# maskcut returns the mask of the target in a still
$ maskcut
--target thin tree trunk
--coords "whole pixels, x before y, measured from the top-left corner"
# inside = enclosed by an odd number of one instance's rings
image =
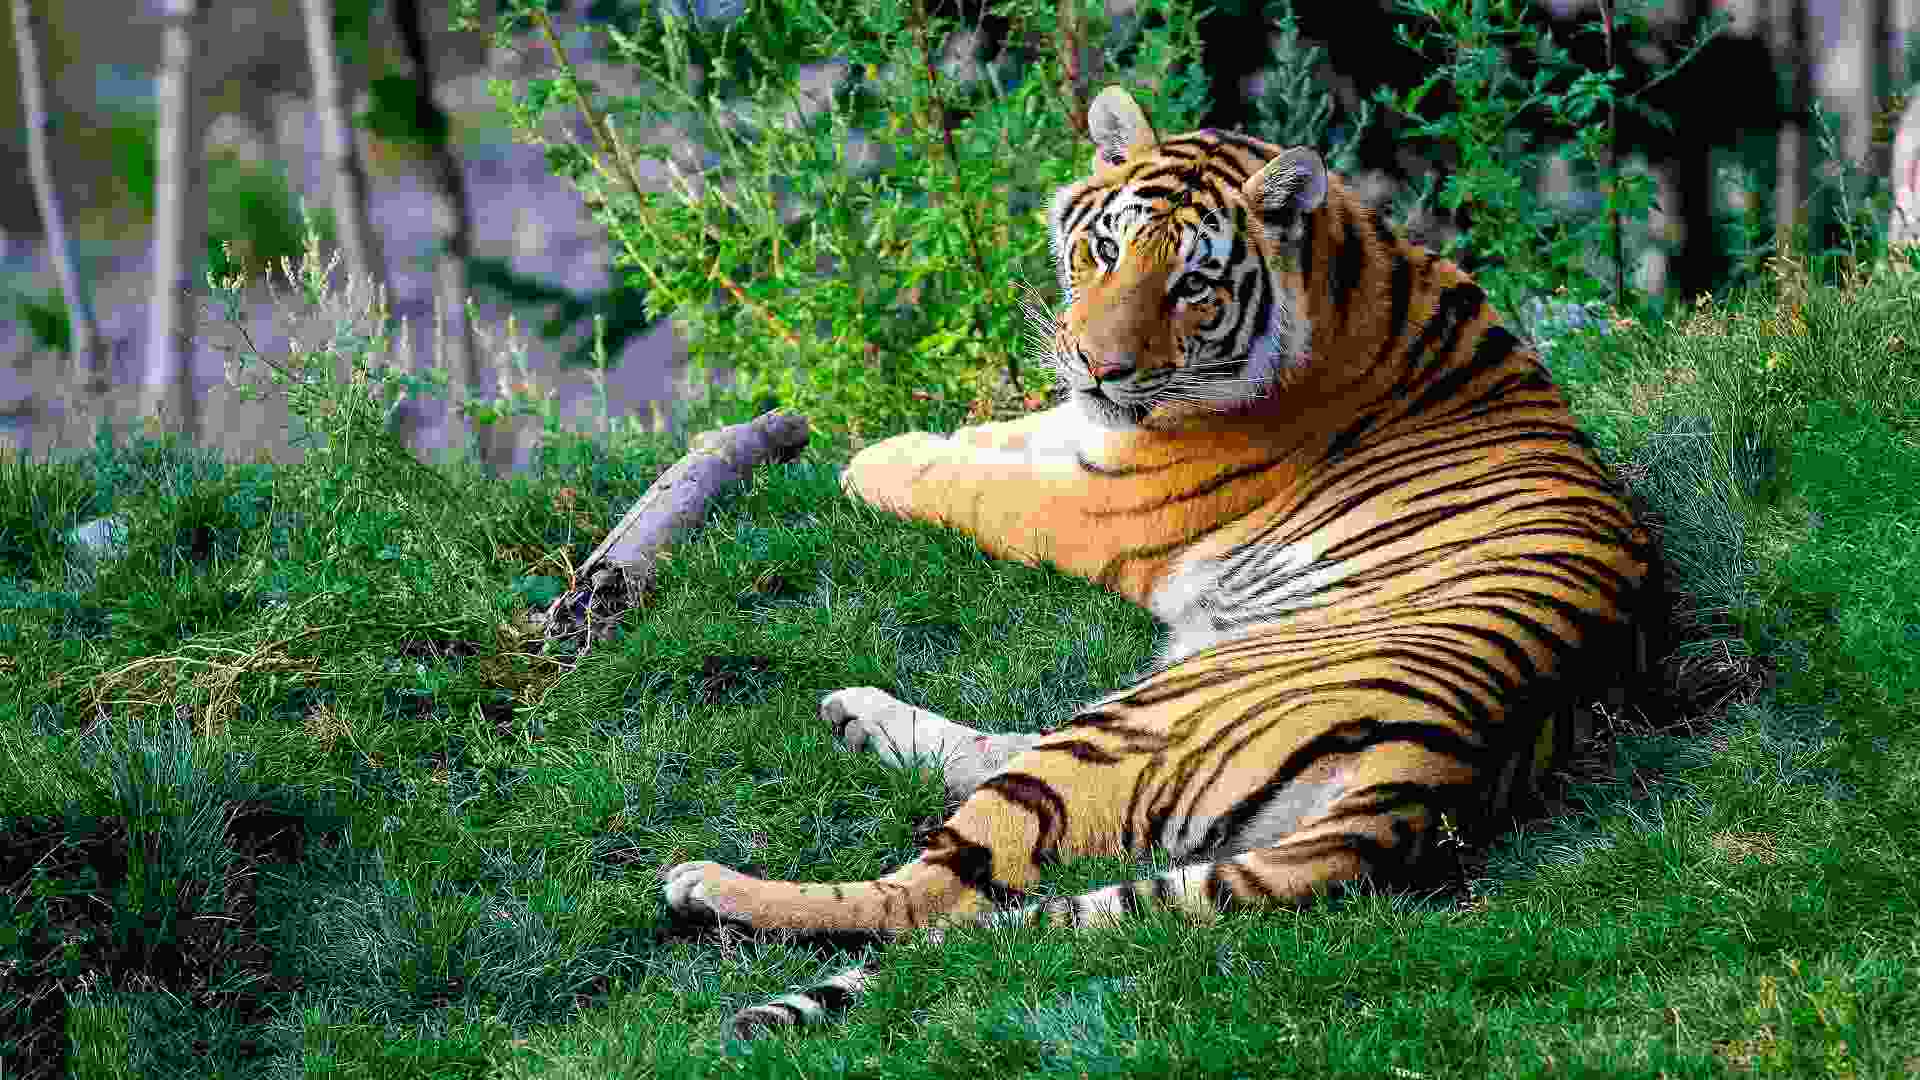
[[[415,106],[416,126],[429,145],[429,186],[434,194],[434,222],[441,243],[435,267],[435,319],[443,320],[438,361],[464,386],[468,401],[482,395],[478,348],[466,308],[468,293],[466,269],[471,252],[471,215],[462,171],[449,143],[449,120],[434,98],[433,70],[427,47],[418,0],[391,0],[391,10],[418,95]],[[510,465],[511,443],[507,436],[508,425],[503,421],[491,430],[476,429],[476,444],[481,464],[498,470]]]
[[[1774,54],[1778,69],[1787,73],[1789,84],[1787,116],[1778,136],[1775,211],[1776,244],[1784,249],[1796,225],[1807,223],[1808,178],[1807,129],[1812,99],[1808,17],[1803,0],[1774,0],[1769,21]]]
[[[192,295],[204,237],[205,215],[198,108],[192,82],[195,56],[204,30],[205,6],[202,0],[159,0],[163,16],[161,62],[155,85],[158,120],[155,171],[155,218],[153,232],[153,277],[141,413],[147,417],[175,421],[189,441],[198,438],[198,403],[192,390],[193,318]]]
[[[48,110],[39,53],[40,25],[30,0],[12,0],[13,29],[20,72],[21,93],[27,133],[31,179],[50,257],[68,312],[72,382],[94,393],[106,389],[104,348],[92,304],[89,281],[77,261],[66,226],[59,190],[54,180],[49,137],[54,121]]]
[[[1920,245],[1920,87],[1915,87],[1896,126],[1891,149],[1890,183],[1892,188],[1893,204],[1889,213],[1889,245]]]
[[[367,214],[369,183],[348,118],[345,92],[333,32],[333,0],[302,0],[315,106],[321,122],[324,154],[332,179],[332,203],[349,274],[368,279],[384,291],[387,284],[382,246]]]
[[[1712,147],[1705,139],[1682,140],[1671,164],[1673,189],[1677,199],[1672,212],[1680,227],[1679,242],[1672,261],[1669,281],[1677,298],[1684,301],[1711,290],[1722,271],[1718,242],[1713,227]],[[1683,40],[1691,37],[1709,15],[1706,0],[1683,0],[1681,11]]]
[[[1843,152],[1850,166],[1863,169],[1869,166],[1872,123],[1875,110],[1874,71],[1879,59],[1879,50],[1873,38],[1873,17],[1874,0],[1844,0],[1844,18],[1847,29],[1839,46],[1843,65],[1856,71],[1855,84],[1845,96],[1841,107],[1844,114],[1842,140]]]
[[[1890,160],[1890,144],[1871,138],[1877,119],[1892,90],[1890,81],[1896,70],[1891,6],[1889,0],[1868,0],[1867,41],[1866,47],[1867,63],[1864,79],[1867,100],[1866,127],[1868,132],[1865,165],[1870,176],[1886,176]]]

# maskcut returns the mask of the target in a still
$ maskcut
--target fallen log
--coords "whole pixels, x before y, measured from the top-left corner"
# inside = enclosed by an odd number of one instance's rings
[[[531,619],[543,629],[543,653],[560,640],[578,640],[580,657],[610,636],[620,617],[640,601],[662,553],[678,538],[699,524],[711,499],[727,485],[746,479],[757,464],[790,461],[806,446],[810,431],[806,417],[775,409],[747,422],[694,435],[686,455],[660,475],[576,572],[568,590],[554,600],[543,615]]]

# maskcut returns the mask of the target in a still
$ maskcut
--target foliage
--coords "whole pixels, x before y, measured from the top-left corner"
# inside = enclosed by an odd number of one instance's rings
[[[298,257],[303,249],[303,228],[315,228],[321,244],[330,250],[337,242],[337,228],[331,208],[318,206],[309,210],[303,227],[303,207],[290,190],[284,172],[277,166],[251,163],[225,152],[209,156],[205,173],[207,207],[206,234],[210,266],[219,266],[211,257],[212,252],[226,250],[244,266],[269,266],[284,258]]]
[[[391,418],[407,396],[446,398],[451,384],[447,372],[438,364],[417,365],[394,343],[412,341],[404,332],[396,336],[385,298],[365,279],[351,278],[340,291],[330,285],[341,256],[321,257],[322,237],[310,222],[299,261],[281,258],[277,284],[271,268],[259,277],[289,320],[319,316],[318,340],[311,336],[284,361],[263,354],[255,345],[244,318],[245,293],[255,275],[227,249],[220,251],[207,278],[214,304],[241,342],[228,350],[227,378],[244,400],[268,391],[284,396],[291,416],[303,430],[295,440],[306,443],[308,457],[319,466],[306,475],[328,487],[326,504],[405,495],[443,501],[450,492],[392,431]],[[475,327],[498,369],[497,394],[462,400],[459,412],[478,426],[519,417],[538,418],[544,442],[553,443],[563,434],[553,391],[538,389],[512,317],[503,336]],[[603,404],[606,355],[603,319],[597,317],[592,351]],[[280,288],[303,303],[291,307],[281,304]],[[621,432],[630,435],[634,424],[629,417]]]
[[[1364,99],[1355,118],[1338,130],[1330,130],[1335,112],[1334,96],[1321,84],[1318,71],[1325,58],[1325,48],[1304,43],[1299,34],[1292,0],[1268,0],[1263,12],[1272,30],[1274,64],[1265,77],[1261,92],[1251,101],[1256,123],[1249,133],[1283,146],[1311,146],[1321,149],[1330,170],[1349,175],[1357,169],[1360,137],[1373,121],[1375,102]]]
[[[206,199],[206,226],[209,254],[228,248],[247,266],[271,265],[284,257],[298,257],[302,248],[302,207],[290,187],[284,169],[276,164],[250,162],[231,152],[210,153],[201,167]],[[143,218],[150,219],[155,209],[156,159],[155,113],[151,107],[118,109],[95,137],[104,139],[115,168],[113,174],[122,194]],[[336,228],[330,208],[314,208],[308,223],[317,228],[327,248],[333,247]]]
[[[28,330],[28,336],[37,348],[66,353],[71,347],[71,330],[69,312],[64,296],[57,287],[40,292],[17,286],[0,279],[0,308],[10,307],[18,321]]]
[[[369,81],[369,107],[354,117],[355,126],[383,139],[428,148],[442,145],[449,136],[449,120],[445,113],[433,108],[432,96],[420,93],[420,81],[412,75],[389,72],[374,77]]]
[[[687,19],[670,5],[631,14],[605,31],[616,60],[649,77],[633,97],[605,101],[571,66],[521,87],[494,83],[494,94],[521,137],[546,143],[553,166],[577,184],[611,235],[630,281],[646,286],[649,309],[678,319],[697,370],[737,372],[741,394],[798,407],[829,432],[887,431],[916,421],[948,426],[1008,398],[1032,400],[1049,378],[1021,366],[1022,292],[1051,289],[1043,194],[1081,174],[1090,155],[1073,128],[1074,109],[1084,107],[1088,69],[1129,85],[1166,131],[1191,128],[1204,106],[1194,13],[1185,0],[1149,0],[1116,26],[1098,3],[1069,3],[1064,21],[1042,0],[1005,4],[1006,46],[997,56],[982,56],[978,38],[917,0],[887,0],[878,4],[748,5],[738,22]],[[586,116],[593,141],[548,140],[542,118],[557,109]],[[501,41],[528,26],[553,34],[539,3],[519,0],[500,21]],[[751,78],[734,68],[735,48],[754,54]],[[1063,94],[1063,51],[1082,76]]]
[[[1437,190],[1423,191],[1464,225],[1444,252],[1463,261],[1505,313],[1518,313],[1527,298],[1550,293],[1566,295],[1573,304],[1606,298],[1623,309],[1634,307],[1631,295],[1608,295],[1626,250],[1620,234],[1626,222],[1644,222],[1652,205],[1653,179],[1614,162],[1609,133],[1614,110],[1627,107],[1665,128],[1671,123],[1636,99],[1647,87],[1626,91],[1619,68],[1592,71],[1577,63],[1549,31],[1525,26],[1526,0],[1399,0],[1410,20],[1395,27],[1396,38],[1434,65],[1425,81],[1400,95],[1382,87],[1375,100],[1414,123],[1410,135],[1452,146],[1458,163]],[[1585,214],[1545,206],[1536,194],[1542,168],[1551,156],[1568,163],[1577,181],[1597,186],[1605,202]],[[1648,86],[1671,75],[1727,24],[1723,13],[1707,20],[1681,57],[1653,77]],[[1624,48],[1626,34],[1646,31],[1639,12],[1623,11],[1611,29],[1598,20],[1586,25],[1586,32],[1619,34],[1616,48]],[[1420,112],[1421,101],[1443,84],[1453,92],[1455,111],[1429,117]],[[1521,120],[1565,139],[1549,153]],[[1595,252],[1611,252],[1616,266],[1596,265]]]
[[[645,289],[616,281],[606,290],[579,293],[538,276],[516,272],[507,258],[475,256],[468,260],[468,281],[474,290],[492,293],[517,311],[546,308],[552,313],[535,328],[542,339],[557,344],[573,336],[579,325],[603,327],[600,340],[588,334],[564,347],[557,361],[562,369],[592,366],[596,353],[620,356],[627,342],[650,331],[655,321],[647,310]]]

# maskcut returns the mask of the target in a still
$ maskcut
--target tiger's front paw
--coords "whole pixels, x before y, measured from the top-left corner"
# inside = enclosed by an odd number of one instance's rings
[[[955,445],[949,438],[925,432],[910,432],[886,439],[857,453],[840,476],[843,491],[872,505],[898,513],[906,513],[912,506],[914,485],[934,466],[951,457]]]
[[[678,915],[734,922],[748,922],[743,901],[745,892],[756,879],[708,860],[677,864],[666,871],[663,892],[668,907]]]

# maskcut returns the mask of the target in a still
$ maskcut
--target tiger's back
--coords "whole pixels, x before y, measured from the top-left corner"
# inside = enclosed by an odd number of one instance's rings
[[[955,920],[1104,922],[1157,903],[1205,917],[1234,902],[1297,902],[1359,880],[1412,883],[1435,871],[1439,835],[1483,836],[1570,751],[1593,701],[1620,698],[1646,668],[1659,556],[1547,375],[1457,265],[1395,237],[1314,155],[1212,130],[1161,140],[1125,92],[1105,91],[1088,117],[1098,145],[1092,176],[1057,195],[1049,219],[1066,304],[1038,317],[1069,395],[1059,408],[1012,422],[888,440],[856,456],[843,483],[873,505],[965,530],[990,552],[1090,577],[1149,607],[1169,629],[1156,667],[1045,736],[985,735],[870,691],[843,691],[822,705],[843,741],[906,761],[937,758],[960,805],[915,861],[878,881],[822,886],[756,880],[705,862],[669,870],[670,905],[755,925],[817,930],[907,928]],[[1080,853],[1141,853],[1155,847],[1187,863],[1166,874],[1039,905],[1018,904],[1044,863]],[[736,1017],[737,1028],[791,1023],[811,1015],[805,993]]]

